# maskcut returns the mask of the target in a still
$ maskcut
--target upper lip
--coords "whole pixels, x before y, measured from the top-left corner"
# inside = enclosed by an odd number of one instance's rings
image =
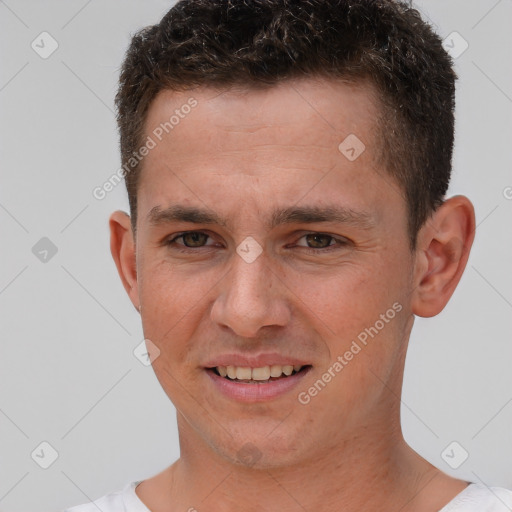
[[[235,354],[231,354],[219,355],[203,365],[207,368],[212,368],[220,366],[231,366],[257,368],[274,365],[298,365],[305,366],[311,364],[295,357],[272,353],[267,353],[249,356],[249,355]]]

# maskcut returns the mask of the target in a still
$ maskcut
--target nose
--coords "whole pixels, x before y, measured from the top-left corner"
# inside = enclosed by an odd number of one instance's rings
[[[287,304],[286,289],[281,281],[269,267],[263,253],[256,260],[249,263],[243,260],[238,254],[234,254],[231,268],[219,285],[221,290],[213,305],[211,312],[211,319],[222,327],[228,327],[238,336],[249,338],[255,338],[264,327],[286,325],[290,318],[290,312]]]

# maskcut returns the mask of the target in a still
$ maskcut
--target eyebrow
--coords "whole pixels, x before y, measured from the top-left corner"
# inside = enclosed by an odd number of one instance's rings
[[[376,227],[375,217],[367,211],[359,211],[337,205],[330,205],[326,206],[293,206],[274,210],[264,226],[269,230],[284,224],[299,223],[303,224],[327,222],[345,224],[367,230]],[[214,224],[227,227],[228,222],[216,213],[208,209],[177,204],[173,204],[163,209],[159,206],[154,206],[146,216],[151,226],[156,226],[176,222],[183,222],[195,224]]]

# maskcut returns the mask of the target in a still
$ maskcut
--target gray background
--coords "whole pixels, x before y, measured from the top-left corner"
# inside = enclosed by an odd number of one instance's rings
[[[164,1],[90,0],[43,1],[0,0],[1,67],[0,72],[0,232],[1,236],[0,297],[1,345],[0,368],[0,511],[59,510],[122,488],[128,481],[147,478],[161,471],[179,456],[174,410],[150,368],[132,354],[143,338],[139,317],[126,296],[109,251],[108,215],[116,209],[129,210],[123,183],[99,201],[91,193],[120,168],[113,102],[119,69],[131,32],[158,21],[173,3]],[[455,31],[470,45],[455,61],[458,75],[457,131],[453,179],[449,194],[463,193],[474,201],[478,225],[475,242],[465,274],[446,309],[434,319],[416,319],[406,366],[402,411],[404,435],[409,444],[434,465],[459,478],[512,488],[512,343],[512,262],[511,196],[512,76],[510,64],[512,1],[429,0],[416,3],[444,39]],[[30,45],[46,30],[60,46],[45,60]],[[456,470],[451,468],[441,454],[450,452],[451,460],[461,459],[461,448],[444,450],[454,440],[470,455]],[[35,245],[45,236],[58,248],[41,262],[44,246]],[[40,466],[52,453],[43,443],[48,442],[59,456],[46,470]],[[462,49],[463,40],[453,40],[454,51]]]

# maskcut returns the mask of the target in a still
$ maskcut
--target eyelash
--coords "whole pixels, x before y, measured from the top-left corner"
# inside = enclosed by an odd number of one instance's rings
[[[316,254],[321,253],[327,253],[347,245],[350,243],[346,240],[340,239],[326,233],[318,232],[311,232],[303,234],[299,239],[309,235],[327,236],[339,244],[330,245],[325,248],[320,248],[300,247],[310,253]],[[178,252],[185,253],[196,252],[197,250],[208,246],[192,248],[181,246],[185,248],[176,248],[176,240],[188,234],[193,233],[203,234],[207,236],[211,239],[211,236],[204,232],[200,231],[186,231],[178,234],[171,239],[165,240],[165,245],[175,247]]]

